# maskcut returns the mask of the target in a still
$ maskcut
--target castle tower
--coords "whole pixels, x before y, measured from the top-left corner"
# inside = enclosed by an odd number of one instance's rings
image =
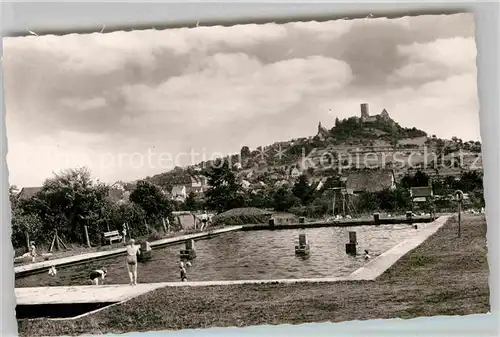
[[[318,134],[320,134],[322,130],[322,127],[321,120],[318,125]]]
[[[360,105],[361,109],[361,119],[364,120],[369,118],[369,107],[368,103],[363,103]]]

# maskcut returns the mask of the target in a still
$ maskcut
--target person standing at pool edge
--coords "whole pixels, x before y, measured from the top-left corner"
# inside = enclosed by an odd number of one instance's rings
[[[30,253],[30,255],[32,259],[32,263],[36,262],[36,256],[37,256],[35,243],[33,242],[31,242]]]
[[[130,279],[130,284],[132,285],[136,285],[137,283],[137,254],[140,254],[140,246],[136,245],[135,244],[135,240],[131,238],[126,248],[127,254],[127,267]]]
[[[208,222],[209,218],[207,212],[208,211],[204,211],[202,215],[200,216],[201,222],[202,223],[201,226],[200,230],[204,230]]]

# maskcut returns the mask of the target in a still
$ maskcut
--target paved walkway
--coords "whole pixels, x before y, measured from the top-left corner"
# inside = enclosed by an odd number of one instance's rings
[[[47,269],[53,266],[65,265],[103,257],[122,254],[126,252],[126,247],[106,251],[98,252],[77,255],[51,260],[18,266],[14,268],[15,274],[30,272],[43,269]],[[202,232],[167,238],[149,243],[151,247],[160,246],[180,242],[187,240],[207,237],[233,231],[241,230],[242,226],[232,226],[213,230],[206,232]]]
[[[38,287],[15,288],[16,303],[20,305],[49,304],[86,303],[121,302],[146,293],[156,289],[167,287],[174,287],[191,286],[195,287],[206,286],[219,286],[245,284],[287,284],[307,282],[315,283],[320,282],[335,282],[345,280],[345,278],[317,278],[313,279],[288,279],[266,280],[237,280],[215,281],[169,282],[140,284],[133,286],[126,284],[115,285],[83,286]]]
[[[250,284],[287,284],[309,282],[315,283],[320,282],[331,282],[361,280],[374,280],[389,268],[403,256],[418,246],[445,224],[450,216],[442,216],[432,223],[428,224],[415,235],[382,254],[348,276],[335,278],[289,279],[263,280],[206,281],[192,282],[171,282],[144,284],[140,284],[136,286],[122,285],[82,286],[52,287],[38,287],[16,288],[15,293],[17,304],[21,305],[38,304],[72,303],[107,302],[121,302],[156,289],[171,286],[204,286]],[[178,240],[186,240],[179,237]]]
[[[417,232],[417,235],[404,241],[380,255],[361,268],[352,273],[348,278],[350,280],[374,280],[382,274],[406,254],[417,247],[444,225],[450,216],[442,216],[433,222]]]

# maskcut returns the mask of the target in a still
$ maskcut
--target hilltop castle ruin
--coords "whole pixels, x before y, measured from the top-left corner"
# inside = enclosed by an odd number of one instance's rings
[[[361,121],[364,122],[375,122],[377,119],[377,117],[383,120],[388,121],[392,121],[386,109],[382,109],[384,110],[378,115],[370,116],[369,113],[369,107],[368,103],[363,103],[360,105],[361,109]]]
[[[390,123],[394,123],[394,121],[389,115],[386,109],[383,109],[381,113],[377,115],[370,116],[369,111],[369,103],[362,103],[360,106],[360,121],[364,123],[376,122],[377,120],[381,120]],[[329,131],[324,127],[320,121],[318,125],[318,128],[316,136],[323,140],[329,137]]]

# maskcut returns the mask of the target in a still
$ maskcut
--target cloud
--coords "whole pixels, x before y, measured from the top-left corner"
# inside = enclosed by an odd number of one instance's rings
[[[452,135],[475,139],[479,134],[473,17],[469,13],[460,15],[407,17],[398,19],[340,20],[325,22],[298,22],[286,24],[245,25],[135,31],[98,34],[4,38],[4,80],[9,146],[8,161],[12,182],[18,184],[39,184],[55,169],[86,164],[101,180],[136,179],[166,170],[157,166],[124,164],[102,165],[103,158],[117,157],[121,154],[145,153],[150,149],[176,154],[191,150],[227,153],[237,151],[242,145],[255,146],[314,134],[319,119],[330,128],[335,119],[359,114],[359,103],[368,101],[374,114],[385,108],[401,125],[418,127],[440,135]],[[25,159],[37,157],[46,158],[30,166]]]
[[[61,98],[60,103],[63,107],[76,109],[84,111],[85,110],[89,110],[101,108],[106,107],[107,103],[105,99],[101,97],[94,98],[87,99],[69,98]]]
[[[143,85],[130,86],[123,88],[128,110],[141,109],[151,116],[149,128],[154,128],[158,121],[180,126],[184,124],[188,113],[191,127],[210,128],[212,124],[222,123],[236,119],[264,118],[273,114],[278,114],[292,108],[306,96],[326,92],[332,93],[345,87],[351,79],[350,67],[344,62],[319,56],[312,56],[306,59],[287,60],[271,64],[264,64],[243,54],[217,54],[206,59],[203,65],[196,71],[183,76],[173,77],[155,88]],[[142,122],[144,115],[139,115],[135,118],[128,118],[124,121],[129,125]],[[280,90],[278,95],[272,94],[276,89]]]
[[[454,37],[456,38],[440,39],[427,43],[415,43],[408,45],[401,45],[398,49],[400,54],[408,58],[408,63],[394,72],[390,77],[390,81],[399,82],[417,81],[422,83],[438,79],[444,79],[451,76],[467,73],[476,73],[476,46],[473,38]]]

